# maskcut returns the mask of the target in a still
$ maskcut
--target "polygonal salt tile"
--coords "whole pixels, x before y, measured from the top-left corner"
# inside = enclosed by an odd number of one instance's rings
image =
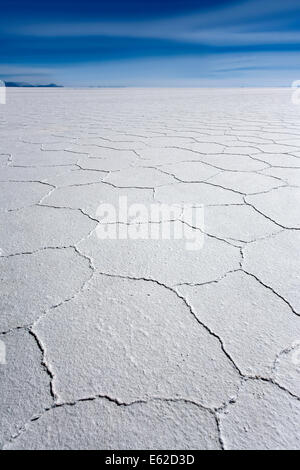
[[[50,379],[45,370],[41,365],[43,359],[41,351],[34,337],[25,330],[17,330],[4,335],[0,335],[0,342],[5,345],[6,355],[5,359],[6,363],[0,363],[0,389],[1,401],[0,416],[1,420],[0,435],[0,447],[18,434],[30,420],[42,414],[45,408],[51,406],[53,402],[50,392]]]
[[[221,415],[221,420],[220,427],[222,438],[226,449],[249,450],[257,449],[260,450],[280,450],[299,449],[300,443],[299,429],[300,423],[300,402],[282,390],[272,384],[259,381],[248,381],[243,387],[239,394],[237,401],[229,406],[227,412]]]
[[[109,174],[105,179],[105,182],[109,183],[118,187],[129,187],[152,188],[175,183],[174,177],[168,175],[153,168],[132,168],[123,170]]]
[[[252,277],[242,272],[235,272],[228,275],[217,283],[213,283],[201,286],[180,286],[176,289],[184,296],[192,307],[198,319],[207,326],[222,339],[225,349],[244,375],[271,377],[274,363],[278,354],[285,348],[300,337],[300,318],[296,317],[282,300]]]
[[[283,387],[288,390],[294,395],[300,397],[300,337],[298,334],[298,338],[292,341],[292,336],[290,343],[277,357],[274,365],[272,377],[275,381]]]
[[[255,275],[265,284],[273,289],[291,304],[294,309],[300,313],[300,297],[299,292],[300,272],[299,268],[300,264],[300,255],[299,251],[300,237],[299,231],[283,231],[274,236],[266,239],[257,241],[247,245],[244,250],[244,257],[243,266],[245,270]]]
[[[59,402],[70,401],[98,395],[110,396],[122,402],[148,399],[154,397],[181,398],[194,401],[209,407],[220,406],[236,393],[240,377],[230,360],[225,356],[217,339],[211,335],[197,322],[184,302],[173,292],[154,282],[139,281],[109,277],[95,274],[85,291],[73,301],[64,304],[35,324],[34,329],[44,346],[46,352],[45,359],[54,374],[53,387],[59,397]]]
[[[87,239],[78,244],[80,251],[85,254],[92,257],[95,266],[103,272],[111,274],[156,280],[169,286],[184,282],[199,283],[208,282],[217,279],[228,271],[239,268],[239,249],[226,243],[206,236],[199,230],[194,229],[180,222],[164,222],[160,224],[155,223],[138,225],[110,224],[106,226],[99,225],[94,233]]]
[[[190,145],[194,140],[193,138],[185,137],[167,136],[153,137],[153,136],[144,141],[147,143],[147,146],[159,148],[164,147],[170,146],[179,147],[183,147],[186,145]]]
[[[255,173],[235,172],[223,172],[209,179],[209,183],[219,185],[225,188],[245,194],[250,194],[262,192],[267,191],[271,189],[285,184],[281,181],[268,176]]]
[[[244,146],[239,143],[239,145],[235,146],[229,146],[224,149],[224,154],[229,154],[236,155],[234,154],[241,155],[249,155],[253,154],[260,153],[260,150],[254,146]]]
[[[247,155],[228,155],[220,154],[218,155],[209,155],[201,156],[201,161],[211,165],[221,170],[240,171],[246,172],[262,170],[262,169],[266,168],[266,164],[251,157]]]
[[[201,159],[200,155],[187,149],[173,148],[154,148],[152,149],[144,149],[139,151],[139,154],[143,160],[147,161],[145,163],[141,160],[141,165],[158,165],[170,164],[185,161],[196,161]]]
[[[47,247],[60,247],[73,245],[78,241],[87,236],[96,225],[96,223],[78,211],[65,209],[42,206],[34,206],[17,211],[0,213],[0,227],[1,255],[6,256],[15,253],[29,252]]]
[[[253,241],[259,238],[265,237],[280,230],[280,228],[254,210],[252,207],[244,205],[236,205],[232,206],[212,206],[204,208],[204,231],[210,234],[222,238],[235,240],[245,242]]]
[[[182,203],[186,204],[205,205],[230,204],[235,204],[242,203],[243,201],[242,195],[236,193],[230,190],[221,188],[205,183],[180,183],[172,185],[164,186],[156,189],[155,194],[155,199],[160,202],[171,204],[175,204]]]
[[[263,214],[268,217],[281,226],[289,228],[300,228],[300,211],[299,207],[300,199],[300,188],[286,187],[271,190],[269,193],[263,194],[251,195],[246,197],[246,201]]]
[[[18,181],[47,182],[51,184],[56,177],[63,177],[64,174],[68,179],[69,171],[76,170],[76,166],[70,166],[62,167],[64,166],[50,167],[21,167],[7,166],[1,169],[0,181]]]
[[[291,133],[295,131],[293,131],[289,132],[285,130],[281,130],[280,132],[270,132],[268,129],[267,133],[263,132],[257,134],[262,136],[262,137],[266,136],[281,145],[282,141],[287,141],[284,143],[288,143],[288,140],[291,139],[297,139],[299,138],[299,134]]]
[[[284,182],[291,186],[300,186],[300,168],[270,168],[263,170],[262,173],[282,179]]]
[[[80,156],[74,153],[63,151],[45,151],[36,149],[35,152],[23,151],[18,151],[13,154],[13,165],[20,166],[25,166],[29,167],[36,166],[60,166],[76,164],[76,163]]]
[[[208,165],[206,165],[200,162],[184,162],[170,165],[165,165],[160,167],[161,170],[166,172],[185,182],[194,182],[203,181],[207,180],[221,171]]]
[[[256,154],[255,157],[256,158],[273,166],[274,167],[283,167],[300,168],[300,158],[287,154],[276,153],[272,154],[266,153],[262,153],[260,154]]]
[[[196,133],[193,133],[193,136],[197,142],[211,143],[215,143],[223,145],[227,145],[229,143],[233,143],[237,142],[237,137],[232,135],[220,135],[222,136],[214,135],[202,135],[202,136]]]
[[[296,146],[279,144],[260,144],[256,146],[260,149],[261,152],[272,153],[292,153],[300,150],[300,146]]]
[[[0,182],[0,209],[12,210],[36,204],[44,197],[48,194],[51,189],[48,185],[37,182]]]
[[[243,143],[243,145],[252,144],[256,145],[257,144],[261,143],[266,144],[270,143],[270,139],[256,136],[245,136],[247,135],[240,137],[238,142],[241,143]]]
[[[103,147],[95,145],[84,145],[74,144],[66,149],[73,152],[85,154],[91,157],[105,159],[110,158],[113,162],[114,160],[129,161],[135,159],[136,155],[132,150],[122,150],[111,148]]]
[[[82,169],[96,170],[105,172],[121,170],[135,165],[139,160],[133,156],[127,157],[122,155],[114,158],[111,157],[107,158],[102,158],[86,157],[78,160],[78,164]]]
[[[97,213],[103,204],[108,204],[110,209],[118,213],[123,203],[127,207],[135,203],[147,205],[153,202],[153,189],[127,188],[123,189],[115,188],[110,185],[103,183],[96,183],[94,184],[59,188],[52,192],[48,197],[43,200],[43,205],[46,205],[58,207],[67,207],[75,209],[81,209],[92,217],[97,219]]]
[[[83,185],[100,182],[106,176],[106,172],[95,171],[91,170],[83,170],[75,169],[60,175],[54,175],[47,178],[46,177],[46,181],[53,185],[57,187],[73,186],[78,185]]]
[[[128,407],[123,407],[102,399],[91,401],[79,402],[72,406],[67,405],[49,410],[39,420],[29,424],[26,431],[12,442],[5,446],[5,450],[20,449],[78,450],[129,449],[199,449],[203,450],[220,449],[217,425],[212,413],[193,404],[181,402],[161,401],[154,401],[146,403],[138,403]],[[123,459],[122,455],[116,457]],[[127,456],[125,464],[129,461]]]
[[[295,146],[300,148],[300,140],[298,135],[297,138],[293,138],[293,137],[286,139],[280,139],[279,143],[285,145],[291,146]]]
[[[186,144],[184,145],[184,149],[188,149],[194,152],[200,153],[203,154],[211,154],[222,153],[225,149],[224,145],[223,145],[216,143],[197,142],[197,143]]]
[[[91,275],[88,260],[78,255],[73,248],[60,250],[50,249],[31,254],[8,257],[0,257],[2,293],[0,297],[1,318],[0,323],[0,331],[3,331],[32,323],[49,308],[73,296]]]

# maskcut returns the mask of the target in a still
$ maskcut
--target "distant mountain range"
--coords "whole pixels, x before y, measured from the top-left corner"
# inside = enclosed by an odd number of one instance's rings
[[[36,87],[43,88],[47,87],[51,88],[62,87],[62,86],[52,83],[44,85],[35,85],[25,82],[14,82],[4,81],[6,87]]]

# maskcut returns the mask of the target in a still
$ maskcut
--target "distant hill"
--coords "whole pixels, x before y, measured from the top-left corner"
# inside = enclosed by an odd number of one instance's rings
[[[4,81],[6,87],[36,87],[43,88],[47,87],[51,88],[62,87],[62,86],[52,83],[44,85],[35,85],[25,82],[12,82]]]

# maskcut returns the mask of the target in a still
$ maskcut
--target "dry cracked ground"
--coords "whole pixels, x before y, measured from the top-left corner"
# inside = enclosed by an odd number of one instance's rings
[[[8,90],[6,105],[1,105],[0,189],[1,345],[6,347],[6,361],[0,364],[0,441],[2,449],[300,449],[300,327],[299,264],[300,134],[299,107],[292,104],[289,90],[261,89],[171,89],[27,90]],[[187,250],[183,240],[142,239],[100,240],[96,232],[102,222],[96,210],[101,203],[117,205],[120,197],[125,195],[131,205],[156,203],[204,205],[204,226],[190,225],[179,214],[172,220],[148,221],[152,224],[185,224],[194,233],[204,236],[201,250]],[[120,225],[120,221],[110,220],[109,225]]]

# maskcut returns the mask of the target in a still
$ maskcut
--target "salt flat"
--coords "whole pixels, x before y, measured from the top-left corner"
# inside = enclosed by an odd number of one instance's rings
[[[7,89],[7,105],[0,105],[0,251],[1,286],[0,442],[2,449],[300,449],[300,251],[300,207],[300,107],[292,103],[289,89],[120,89]],[[200,249],[188,249],[184,238],[119,237],[99,238],[101,230],[155,226],[160,227],[185,227],[190,237],[202,237]],[[179,205],[172,218],[162,213],[157,220],[142,211],[139,220],[120,221],[115,215],[105,222],[98,211],[102,203],[117,209],[121,199],[146,209],[155,204]],[[189,222],[184,217],[186,205],[203,209],[204,223]]]

